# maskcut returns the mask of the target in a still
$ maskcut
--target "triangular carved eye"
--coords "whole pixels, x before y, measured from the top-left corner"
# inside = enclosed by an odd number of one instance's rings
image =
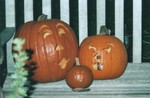
[[[63,50],[64,48],[61,44],[57,44],[56,48],[54,49],[57,51]]]

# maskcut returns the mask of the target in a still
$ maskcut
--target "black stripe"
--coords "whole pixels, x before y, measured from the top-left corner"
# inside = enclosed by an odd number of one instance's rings
[[[5,0],[0,0],[0,33],[4,30],[6,22],[5,21]],[[6,77],[7,69],[6,62],[7,64],[6,60],[6,56],[4,56],[4,60],[2,64],[0,66],[0,87],[2,87],[5,79]],[[6,45],[4,45],[3,48],[4,52],[3,50],[4,55],[6,55]],[[0,36],[0,40],[1,42],[1,38]],[[0,48],[2,48],[1,45]]]
[[[95,31],[97,30],[96,25],[97,27],[96,23],[97,19],[96,21],[96,0],[88,0],[87,4],[88,2],[88,36],[96,35],[97,32]]]
[[[125,26],[124,31],[126,38],[125,36],[124,42],[126,42],[125,45],[127,50],[128,56],[128,62],[132,62],[132,56],[133,58],[132,53],[133,45],[132,47],[133,44],[132,39],[133,41],[132,37],[133,33],[132,34],[133,28],[132,30],[133,26],[133,13],[132,15],[133,11],[133,8],[132,10],[133,6],[132,7],[133,3],[132,0],[124,0],[124,20]]]
[[[42,0],[33,0],[33,10],[34,20],[37,20],[38,18],[42,13]]]
[[[78,35],[79,31],[79,25],[78,12],[78,0],[70,0],[69,4],[70,8],[70,13],[69,11],[70,15],[70,25],[76,34],[78,40],[79,38],[79,33]]]
[[[25,0],[15,0],[15,11],[16,11],[15,15],[16,17],[15,16],[16,20],[15,23],[16,21],[16,28],[17,30],[19,26],[24,23],[24,2],[23,1]]]
[[[52,18],[60,19],[60,0],[52,0],[51,3],[52,3],[51,7],[52,11]]]
[[[106,26],[111,30],[112,34],[113,35],[114,35],[115,29],[115,21],[114,23],[115,19],[115,9],[114,11],[115,0],[106,0]]]
[[[0,0],[0,33],[5,27],[5,23],[6,25],[5,20],[5,0]]]

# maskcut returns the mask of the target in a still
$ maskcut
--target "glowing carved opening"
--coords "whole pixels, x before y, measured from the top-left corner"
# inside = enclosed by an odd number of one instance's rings
[[[57,44],[56,48],[54,49],[57,51],[63,50],[64,48],[61,44]]]
[[[45,40],[46,38],[47,37],[52,34],[52,31],[48,30],[45,30],[43,36]]]
[[[65,69],[67,67],[67,63],[68,63],[70,59],[65,58],[63,57],[59,63],[58,65],[62,68],[60,69]]]

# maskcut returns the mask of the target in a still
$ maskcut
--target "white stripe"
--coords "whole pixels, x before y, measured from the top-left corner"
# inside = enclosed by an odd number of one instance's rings
[[[87,37],[88,33],[87,26],[88,28],[87,24],[88,26],[87,21],[87,0],[78,0],[79,5],[78,3],[79,9],[79,45],[81,43],[83,39]]]
[[[142,0],[133,0],[133,63],[141,63],[142,53],[141,54],[142,50],[142,23],[141,25],[142,21]]]
[[[15,0],[5,0],[6,6],[5,5],[6,9],[5,7],[6,12],[5,10],[6,16],[6,27],[15,27]],[[12,48],[12,43],[13,37],[12,39],[8,41],[6,45],[7,45],[7,49],[6,47],[7,51],[7,62],[8,72],[12,71],[13,69],[14,71],[14,63],[12,55],[12,50],[11,52]]]
[[[119,38],[123,43],[124,41],[124,0],[115,0],[115,36]]]
[[[46,14],[48,19],[52,18],[51,17],[51,0],[42,0],[42,10],[43,14]]]
[[[6,10],[5,12],[6,14],[6,27],[15,27],[15,0],[5,0],[6,6],[5,4],[6,9],[5,7]]]
[[[69,0],[60,0],[60,16],[61,20],[62,20],[67,23],[69,24]]]
[[[106,21],[105,22],[106,18],[105,20],[106,14],[106,0],[97,0],[97,34],[99,34],[100,28],[101,26],[107,24],[105,23]]]
[[[25,22],[33,20],[33,0],[24,0],[24,20]]]

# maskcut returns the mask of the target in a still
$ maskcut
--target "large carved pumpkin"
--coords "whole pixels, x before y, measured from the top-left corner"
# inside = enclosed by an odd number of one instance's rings
[[[25,41],[24,49],[27,49],[33,51],[32,58],[31,56],[30,62],[34,62],[35,64],[35,69],[33,70],[33,74],[32,78],[34,81],[41,82],[45,82],[56,81],[64,79],[65,75],[70,68],[72,68],[75,62],[75,57],[77,56],[78,52],[78,45],[76,37],[73,30],[72,31],[71,27],[64,22],[57,19],[51,19],[49,20],[31,21],[26,23],[21,26],[17,32],[15,37],[18,37],[25,38],[26,43]]]
[[[89,67],[91,69],[94,76],[94,79],[111,79],[116,78],[122,75],[124,72],[126,68],[127,64],[127,54],[126,49],[124,45],[119,39],[114,36],[111,36],[107,35],[106,30],[107,32],[106,27],[102,26],[103,30],[102,29],[100,35],[92,36],[85,38],[81,44],[79,52],[79,57],[81,65],[85,65]]]

